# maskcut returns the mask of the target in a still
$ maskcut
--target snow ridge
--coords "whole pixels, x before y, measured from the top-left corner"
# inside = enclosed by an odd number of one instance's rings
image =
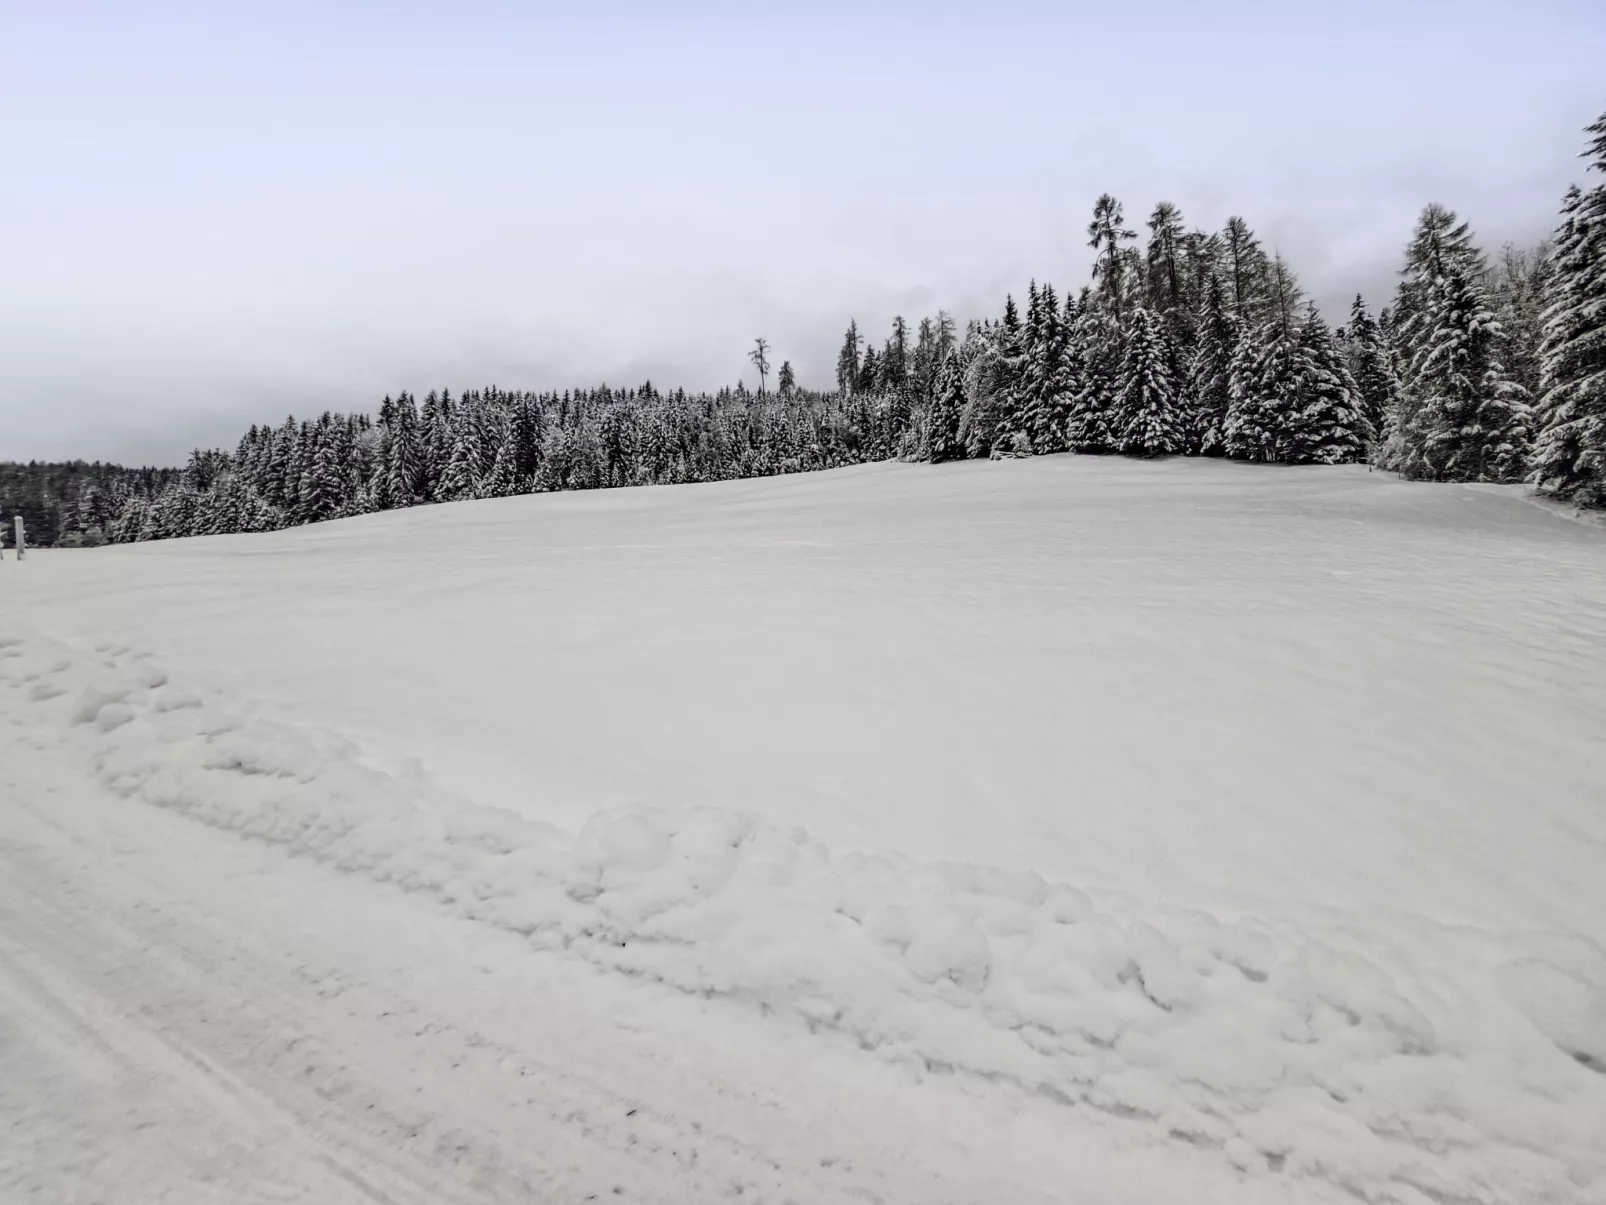
[[[141,654],[116,646],[82,650],[41,636],[0,633],[0,708],[22,740],[80,759],[113,791],[434,899],[462,913],[604,966],[690,992],[734,998],[789,1022],[846,1036],[871,1053],[931,1073],[970,1073],[1127,1119],[1163,1140],[1214,1148],[1243,1173],[1323,1181],[1368,1202],[1606,1201],[1606,950],[1576,935],[1500,936],[1445,928],[1434,935],[1453,974],[1424,984],[1368,934],[1347,942],[1256,919],[1096,903],[1074,885],[995,868],[831,851],[805,833],[733,811],[627,809],[598,814],[576,834],[448,797],[422,779],[383,773],[340,737],[264,718],[236,699],[184,689]]]

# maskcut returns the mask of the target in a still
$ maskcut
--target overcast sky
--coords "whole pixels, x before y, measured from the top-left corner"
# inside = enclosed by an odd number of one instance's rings
[[[880,338],[894,313],[992,314],[1031,277],[1079,287],[1090,267],[1084,232],[1096,195],[1113,191],[1138,229],[1156,199],[1178,202],[1189,224],[1214,228],[1240,212],[1335,317],[1357,289],[1384,297],[1415,214],[1429,199],[1455,207],[1490,249],[1547,232],[1566,184],[1582,178],[1582,128],[1606,106],[1606,5],[1597,0],[1351,0],[1347,3],[1157,0],[1141,5],[910,0],[896,3],[580,2],[86,4],[0,0],[0,459],[76,457],[175,462],[195,443],[232,445],[247,424],[328,409],[373,409],[385,392],[486,384],[549,389],[601,382],[707,388],[751,374],[744,352],[761,333],[808,385],[826,385],[849,317]]]

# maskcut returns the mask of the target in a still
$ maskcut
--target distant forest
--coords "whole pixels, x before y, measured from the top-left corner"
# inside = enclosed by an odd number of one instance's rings
[[[271,529],[410,505],[546,491],[747,478],[891,459],[931,462],[1069,452],[1147,457],[1191,455],[1285,464],[1363,462],[1423,481],[1524,482],[1581,506],[1606,506],[1606,182],[1567,191],[1553,239],[1487,256],[1452,210],[1429,204],[1406,245],[1395,297],[1375,314],[1360,296],[1336,328],[1305,300],[1291,264],[1266,251],[1244,219],[1232,216],[1220,231],[1189,230],[1176,206],[1161,201],[1147,217],[1142,244],[1116,198],[1099,197],[1086,233],[1095,255],[1090,283],[1061,297],[1050,283],[1033,282],[997,316],[958,327],[945,312],[910,324],[900,317],[878,347],[850,322],[830,389],[804,389],[786,360],[774,367],[769,342],[757,338],[749,354],[758,382],[696,395],[652,386],[531,393],[494,388],[386,397],[375,415],[330,413],[251,428],[232,450],[196,451],[182,470],[127,470],[108,465],[0,465],[0,517],[21,511],[39,543],[89,544]],[[1589,127],[1589,168],[1606,173],[1606,115]]]
[[[96,543],[116,513],[113,500],[158,496],[181,479],[181,470],[170,468],[129,469],[116,465],[78,461],[62,463],[20,463],[0,461],[0,515],[4,520],[4,543],[11,543],[14,515],[22,515],[30,542],[45,545],[85,541],[84,532],[94,532],[87,542]]]

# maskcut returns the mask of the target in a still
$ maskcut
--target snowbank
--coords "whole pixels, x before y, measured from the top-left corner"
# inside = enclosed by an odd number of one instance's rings
[[[462,913],[620,972],[742,1001],[795,1025],[845,1035],[873,1054],[929,1072],[985,1076],[1221,1153],[1243,1173],[1324,1180],[1371,1202],[1606,1202],[1606,951],[1588,936],[1498,933],[1413,919],[1386,933],[1340,918],[1319,933],[1281,920],[1176,909],[1132,911],[1088,891],[1025,871],[832,851],[805,833],[736,810],[617,808],[596,815],[576,833],[450,797],[420,778],[382,772],[340,737],[272,718],[237,699],[184,685],[140,653],[118,646],[78,647],[15,627],[0,631],[0,714],[21,739],[84,763],[113,791],[440,901]]]

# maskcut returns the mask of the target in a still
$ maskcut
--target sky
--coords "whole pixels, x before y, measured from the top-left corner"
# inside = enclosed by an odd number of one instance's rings
[[[1159,0],[1136,6],[1031,0],[859,2],[321,2],[154,4],[0,1],[0,457],[180,463],[192,446],[233,445],[249,424],[330,410],[374,410],[385,393],[472,388],[757,384],[745,354],[760,334],[806,385],[829,386],[847,320],[881,339],[895,314],[992,315],[1032,278],[1079,288],[1092,264],[1084,229],[1100,192],[1117,195],[1135,229],[1160,199],[1178,203],[1189,225],[1213,229],[1240,213],[1337,322],[1357,290],[1384,304],[1415,215],[1430,200],[1455,208],[1489,251],[1546,234],[1567,184],[1584,179],[1582,128],[1606,108],[1606,5],[1596,0],[1355,0],[1342,4]]]

